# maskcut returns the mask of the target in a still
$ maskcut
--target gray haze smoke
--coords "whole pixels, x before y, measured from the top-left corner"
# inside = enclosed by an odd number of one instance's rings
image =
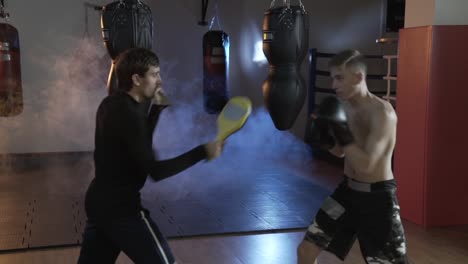
[[[0,152],[5,153],[17,152],[22,153],[40,152],[81,151],[91,150],[93,143],[95,115],[98,104],[106,94],[106,87],[107,75],[110,65],[110,61],[103,46],[98,40],[89,38],[65,38],[67,43],[72,43],[69,48],[59,53],[54,53],[49,49],[39,56],[34,54],[28,57],[31,66],[23,71],[24,111],[20,116],[13,118],[0,118],[0,127],[3,137],[0,138]],[[26,142],[16,142],[21,139],[27,139]]]
[[[149,199],[158,195],[166,199],[182,199],[196,192],[206,192],[236,177],[252,177],[266,173],[283,173],[286,177],[291,174],[306,175],[311,161],[311,156],[302,140],[287,132],[276,130],[268,114],[263,107],[254,110],[245,127],[227,140],[222,157],[210,162],[201,162],[176,176],[155,184],[149,181],[142,192]],[[49,138],[43,140],[58,140],[64,142],[78,150],[84,147],[93,150],[94,126],[96,109],[106,94],[106,85],[110,62],[105,50],[98,41],[89,39],[78,39],[67,55],[42,62],[43,67],[49,67],[55,73],[44,90],[34,99],[34,103],[42,105],[42,110],[31,116],[42,124],[52,133],[54,139]],[[177,75],[177,63],[162,62],[161,67],[165,89],[173,104],[162,113],[154,137],[154,148],[160,160],[179,155],[200,144],[205,144],[216,137],[216,115],[209,115],[203,110],[202,78],[182,82]],[[49,177],[46,186],[49,193],[84,193],[87,184],[94,174],[92,156],[78,159],[63,159],[63,163],[57,158],[42,170]],[[38,140],[42,140],[40,135],[36,135]],[[230,94],[237,94],[232,89]]]
[[[56,74],[57,78],[51,81],[48,89],[44,91],[45,106],[43,114],[43,120],[48,123],[47,127],[53,129],[55,137],[73,150],[83,150],[88,151],[94,149],[95,117],[98,105],[107,93],[106,89],[107,77],[111,61],[100,41],[89,38],[83,38],[76,41],[76,46],[69,52],[67,56],[55,58],[51,66]],[[83,194],[89,181],[94,175],[94,165],[91,155],[73,158],[64,158],[62,162],[57,162],[56,166],[50,166],[46,168],[48,175],[48,193],[54,193]]]
[[[64,152],[88,151],[94,149],[95,114],[100,101],[105,97],[107,77],[111,60],[99,40],[88,38],[70,38],[71,47],[60,54],[30,58],[38,66],[37,71],[49,73],[37,81],[37,87],[30,85],[23,89],[34,89],[25,100],[25,112],[17,118],[0,122],[1,130],[10,137],[1,137],[0,151],[5,154],[16,144],[22,142],[15,142],[15,138],[27,138],[36,144],[27,146],[26,150],[16,150],[20,152]],[[3,161],[2,172],[7,172],[11,175],[26,175],[22,182],[24,188],[30,188],[36,193],[45,192],[49,194],[71,194],[84,193],[84,189],[94,174],[91,156],[56,155],[38,155],[34,159],[21,157],[9,162],[8,154]],[[32,133],[30,129],[23,129],[31,125],[37,133]],[[19,165],[14,164],[29,164],[30,170]],[[43,180],[37,181],[38,176]],[[29,178],[35,182],[30,183]]]
[[[263,108],[254,109],[248,121],[242,129],[227,140],[222,156],[214,161],[208,162],[203,161],[175,176],[154,184],[149,180],[141,192],[147,201],[158,198],[168,200],[187,199],[195,193],[209,192],[237,177],[253,177],[268,173],[279,173],[287,175],[308,175],[311,164],[312,158],[307,146],[303,141],[287,131],[279,131],[275,128],[267,111]],[[175,64],[166,64],[162,63],[161,68],[165,91],[166,90],[174,105],[164,110],[161,116],[154,135],[154,149],[160,159],[165,159],[177,156],[200,144],[208,142],[214,139],[217,131],[216,124],[217,115],[209,115],[203,111],[202,82],[200,78],[186,83],[174,78],[176,69]],[[235,95],[235,90],[230,92]]]

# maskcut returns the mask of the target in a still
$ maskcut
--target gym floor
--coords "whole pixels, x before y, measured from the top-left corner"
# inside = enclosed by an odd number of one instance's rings
[[[187,225],[188,222],[180,221],[188,210],[197,211],[193,204],[199,207],[200,203],[189,203],[184,199],[185,208],[168,207],[169,201],[156,205],[154,217],[169,238],[169,242],[179,263],[204,264],[216,263],[237,264],[296,264],[296,248],[302,238],[308,223],[327,191],[331,191],[340,179],[341,171],[339,167],[323,161],[315,161],[307,170],[308,179],[299,179],[287,174],[293,172],[285,170],[279,173],[277,169],[268,170],[262,169],[253,172],[256,181],[253,187],[248,187],[249,181],[244,181],[240,178],[226,184],[223,192],[229,191],[239,194],[239,190],[256,190],[256,196],[246,196],[250,191],[246,192],[237,199],[222,199],[221,203],[229,203],[222,212],[216,204],[209,205],[201,198],[209,196],[190,195],[192,201],[204,201],[204,205],[218,216],[218,223],[222,223],[230,219],[226,224],[230,229],[206,229],[206,225]],[[75,224],[84,221],[80,197],[70,203],[56,198],[68,193],[70,198],[85,192],[93,168],[89,154],[78,154],[69,156],[48,158],[45,166],[44,160],[36,157],[23,158],[8,162],[3,161],[2,167],[9,167],[9,174],[4,169],[0,178],[0,247],[0,264],[35,263],[76,263],[79,252],[80,229],[83,224]],[[468,226],[426,229],[404,221],[405,230],[407,235],[409,256],[412,263],[468,263]],[[364,263],[357,242],[344,263]],[[191,189],[207,191],[205,181],[194,181],[189,183]],[[16,217],[24,213],[34,220],[32,224],[17,224],[25,219]],[[67,222],[74,224],[76,231],[60,231]],[[121,253],[117,263],[132,263],[125,255]],[[203,214],[194,214],[193,222],[200,222]],[[73,182],[63,180],[71,175],[78,175]],[[163,224],[165,217],[173,219],[172,224]],[[247,216],[234,218],[228,211],[235,211],[237,215]],[[151,200],[156,200],[145,191],[142,195]],[[251,179],[252,175],[237,171],[244,175],[244,179]],[[305,196],[308,189],[317,196]],[[166,208],[166,214],[162,213],[157,215],[162,207]],[[300,201],[306,199],[312,201],[302,205]],[[327,254],[323,254],[321,258],[334,258]],[[68,205],[70,214],[64,214]],[[212,201],[219,200],[221,196],[216,196]],[[311,207],[308,212],[304,211],[307,206]],[[222,218],[224,213],[231,216]],[[232,201],[240,201],[236,206]],[[20,233],[30,233],[21,237]],[[284,211],[288,214],[278,214]]]

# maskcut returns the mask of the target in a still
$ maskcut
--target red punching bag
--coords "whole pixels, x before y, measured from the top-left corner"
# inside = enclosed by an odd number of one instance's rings
[[[204,108],[207,113],[214,114],[220,113],[227,102],[229,97],[227,86],[229,69],[229,37],[224,31],[218,30],[210,30],[203,36],[203,54],[204,58],[203,67],[204,74],[203,79],[203,86]]]
[[[21,75],[20,52],[18,30],[13,26],[8,23],[0,23],[0,116],[8,117],[17,115],[21,113],[23,108],[22,89]],[[3,1],[0,7],[0,15],[3,19],[8,17],[4,10]]]

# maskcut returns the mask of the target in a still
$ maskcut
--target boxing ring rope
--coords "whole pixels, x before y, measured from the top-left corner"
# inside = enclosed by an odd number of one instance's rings
[[[382,78],[387,81],[387,91],[386,95],[381,98],[388,100],[386,101],[394,100],[392,101],[396,101],[396,97],[394,93],[393,95],[391,92],[391,81],[395,81],[397,80],[397,76],[391,76],[391,65],[392,59],[398,60],[398,56],[396,55],[384,55],[383,58],[387,60],[387,75]]]
[[[334,91],[330,88],[323,88],[316,86],[316,82],[317,76],[325,76],[330,77],[330,72],[328,71],[318,70],[317,67],[318,58],[331,58],[336,54],[328,53],[318,52],[316,48],[309,49],[309,77],[309,91],[308,104],[309,114],[313,112],[315,107],[315,103],[316,93],[334,94]],[[391,91],[391,82],[397,80],[397,76],[391,74],[391,70],[392,60],[397,60],[399,56],[395,55],[363,55],[368,59],[385,59],[387,63],[387,72],[385,75],[379,74],[371,74],[367,75],[367,79],[372,80],[383,80],[387,82],[387,87],[386,92],[376,91],[371,91],[372,93],[377,95],[388,101],[396,101],[396,93]]]

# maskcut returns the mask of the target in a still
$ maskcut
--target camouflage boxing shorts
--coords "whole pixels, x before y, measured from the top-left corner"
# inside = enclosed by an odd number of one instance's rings
[[[332,253],[342,260],[346,257],[357,238],[359,242],[362,254],[366,262],[370,264],[385,263],[408,263],[406,252],[406,239],[400,217],[400,210],[396,195],[396,184],[394,180],[384,181],[370,184],[356,181],[346,176],[343,181],[329,197],[324,201],[313,222],[309,227],[304,239],[314,243],[321,248]]]

